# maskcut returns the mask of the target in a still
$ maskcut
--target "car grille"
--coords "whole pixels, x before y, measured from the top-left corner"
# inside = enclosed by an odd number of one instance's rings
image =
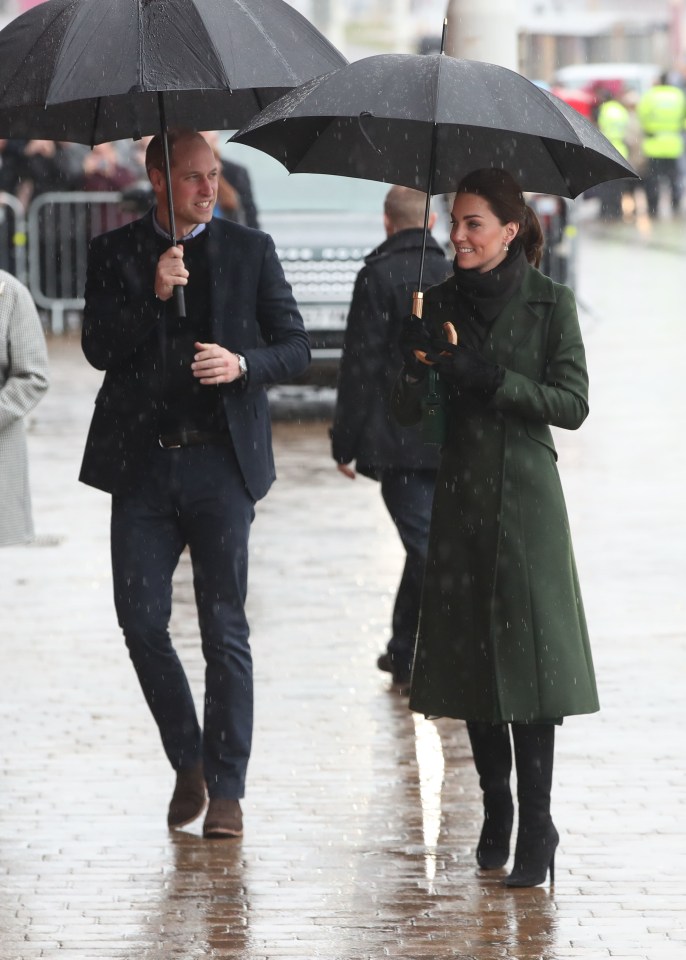
[[[301,306],[308,304],[319,305],[330,304],[348,307],[352,294],[356,276],[363,264],[364,251],[360,249],[330,248],[302,248],[294,249],[286,248],[277,251],[287,278],[292,287],[296,299]]]

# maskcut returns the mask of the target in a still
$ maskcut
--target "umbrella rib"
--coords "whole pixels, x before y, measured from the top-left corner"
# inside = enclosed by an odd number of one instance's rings
[[[578,145],[583,147],[583,143],[579,135],[571,122],[561,111],[557,109],[554,102],[546,95],[544,91],[540,91],[544,93],[546,110],[549,110],[554,113],[557,119],[561,119],[568,127],[574,139]],[[555,136],[546,139],[558,140]],[[568,142],[570,141],[559,140],[559,142]],[[535,83],[531,85],[535,87]]]
[[[25,63],[22,59],[22,62],[18,64],[17,68],[11,76],[7,80],[5,86],[5,90],[25,66]],[[64,7],[63,9],[58,10],[52,18],[48,20],[44,31],[50,29],[56,20],[58,20],[60,16],[64,14]],[[63,37],[55,53],[53,65],[56,65],[59,60],[63,45],[64,39]],[[49,88],[45,99],[47,104],[49,98]],[[17,104],[19,107],[21,104]]]
[[[551,152],[546,143],[546,150],[562,180],[562,181],[566,186],[569,193],[571,194],[571,187],[569,178],[566,175],[555,157]],[[542,138],[540,139],[546,141],[555,138]],[[560,142],[564,143],[564,141],[559,141],[555,140],[556,144]]]
[[[281,62],[291,75],[295,86],[297,84],[298,78],[291,67],[276,46],[273,40],[266,31],[262,23],[258,20],[253,12],[246,3],[241,0],[237,0],[237,5],[241,7],[246,15],[252,22],[256,29],[270,46]]]

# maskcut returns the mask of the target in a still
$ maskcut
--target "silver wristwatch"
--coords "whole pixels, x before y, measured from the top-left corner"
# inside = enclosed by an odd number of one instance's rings
[[[244,356],[240,354],[235,354],[237,358],[240,373],[240,377],[245,377],[248,371],[247,364]]]

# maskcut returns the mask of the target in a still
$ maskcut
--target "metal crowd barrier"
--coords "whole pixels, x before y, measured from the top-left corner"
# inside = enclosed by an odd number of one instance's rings
[[[37,306],[48,314],[50,331],[61,334],[65,328],[65,314],[70,311],[82,311],[88,246],[93,237],[133,220],[139,214],[122,210],[120,192],[48,192],[37,197],[30,205],[28,216],[28,285]]]
[[[40,195],[31,203],[27,219],[19,201],[11,195],[0,193],[0,267],[10,271],[27,284],[39,309],[47,315],[49,329],[56,334],[64,332],[68,313],[75,313],[79,322],[82,309],[88,246],[93,237],[131,221],[141,214],[139,209],[123,209],[121,193],[116,192],[51,192]],[[286,276],[291,283],[312,339],[315,352],[320,359],[336,359],[340,354],[347,310],[356,274],[362,263],[362,251],[332,248],[279,249]],[[576,279],[576,224],[573,206],[559,199],[535,194],[530,200],[540,219],[546,240],[545,257],[540,269],[554,279],[574,287]]]
[[[23,283],[27,284],[27,224],[23,206],[16,197],[11,194],[0,192],[0,268],[14,275]]]
[[[51,192],[38,196],[30,206],[28,217],[28,284],[38,308],[47,314],[49,329],[56,335],[65,331],[69,312],[79,315],[84,305],[83,294],[85,282],[88,245],[93,237],[131,221],[141,214],[139,209],[122,210],[122,194],[117,192]],[[346,315],[357,271],[362,264],[362,251],[333,248],[278,248],[285,274],[291,285],[313,339],[313,349],[319,359],[337,359],[340,354]]]

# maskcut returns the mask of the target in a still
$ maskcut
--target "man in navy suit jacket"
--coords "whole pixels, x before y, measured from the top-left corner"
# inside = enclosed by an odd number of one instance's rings
[[[233,837],[242,835],[241,807],[252,736],[252,664],[245,611],[249,531],[256,501],[265,495],[275,477],[266,386],[302,374],[310,360],[308,337],[269,235],[212,216],[219,173],[215,156],[200,134],[174,130],[169,134],[177,246],[172,246],[161,140],[152,138],[145,161],[157,206],[140,220],[93,240],[89,252],[82,343],[88,362],[105,373],[88,436],[80,480],[112,494],[111,540],[115,606],[128,650],[177,780],[168,813],[169,827],[180,827],[198,817],[210,800],[203,830],[206,837]],[[186,676],[169,637],[172,576],[184,547],[189,546],[203,652],[206,663],[204,724],[201,731]],[[172,306],[175,285],[184,287],[187,318],[178,318]]]

